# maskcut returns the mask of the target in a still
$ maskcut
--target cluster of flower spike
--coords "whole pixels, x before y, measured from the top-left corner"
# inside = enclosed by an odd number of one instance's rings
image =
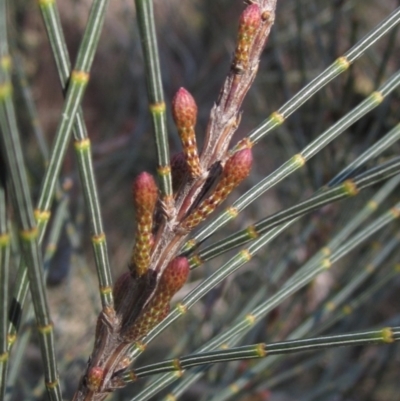
[[[124,274],[118,279],[114,288],[115,309],[122,318],[121,338],[126,342],[139,341],[158,323],[169,313],[169,304],[172,297],[182,286],[186,280],[189,272],[188,260],[184,257],[177,257],[170,262],[158,279],[155,265],[151,268],[153,245],[153,233],[155,229],[154,217],[160,215],[157,185],[150,174],[143,172],[133,182],[133,198],[137,219],[136,240],[132,254],[130,272]],[[184,216],[176,224],[176,235],[181,235],[189,232],[208,217],[249,174],[252,164],[252,154],[250,146],[242,147],[224,160],[216,160],[222,169],[208,171],[202,164],[197,147],[195,131],[197,116],[197,105],[191,94],[185,88],[180,88],[172,100],[172,113],[182,145],[183,151],[171,159],[172,180],[174,192],[179,195],[179,188],[185,183],[189,186],[198,182],[205,184],[207,178],[215,184],[201,192],[201,198],[196,200],[196,206],[181,214],[177,210],[175,216]],[[261,22],[260,7],[254,4],[247,7],[241,16],[237,43],[233,63],[239,70],[247,66],[252,44]],[[136,294],[127,296],[131,292]],[[93,371],[93,378],[97,377]],[[146,298],[151,295],[151,299]]]
[[[240,118],[239,107],[255,75],[257,63],[262,46],[263,33],[267,27],[265,11],[261,13],[260,6],[252,2],[243,12],[240,18],[237,42],[231,67],[220,96],[212,110],[202,153],[198,150],[195,131],[198,109],[194,98],[186,89],[180,88],[172,99],[172,114],[182,145],[182,151],[170,159],[173,196],[169,195],[169,187],[165,186],[168,194],[161,199],[154,177],[146,172],[139,174],[133,182],[133,199],[136,215],[136,236],[128,271],[122,274],[116,281],[113,289],[114,307],[105,307],[97,320],[95,347],[78,392],[80,399],[104,398],[106,392],[126,384],[121,375],[133,360],[128,350],[133,342],[138,346],[145,344],[145,336],[169,314],[171,299],[187,280],[190,271],[188,257],[175,256],[189,233],[207,218],[250,173],[252,162],[251,141],[244,140],[231,152],[227,151],[230,140],[237,127]],[[169,172],[168,166],[162,166]]]
[[[114,289],[115,307],[117,312],[123,316],[123,322],[129,322],[128,327],[124,327],[122,331],[122,339],[127,342],[138,341],[166,316],[169,311],[169,304],[172,297],[181,287],[186,280],[189,272],[189,265],[186,257],[178,257],[172,260],[166,268],[155,286],[155,291],[151,299],[134,318],[130,319],[128,309],[135,307],[132,303],[138,299],[134,296],[128,297],[126,292],[133,291],[145,291],[135,285],[149,280],[147,276],[151,261],[153,242],[154,219],[158,198],[158,189],[152,176],[144,171],[135,179],[133,185],[133,198],[137,219],[136,240],[132,254],[131,267],[131,272],[123,274],[116,283]],[[173,114],[182,140],[183,152],[174,157],[172,161],[173,178],[174,188],[178,188],[188,174],[190,180],[194,180],[202,175],[202,168],[200,164],[195,137],[194,126],[196,121],[197,109],[194,99],[185,89],[181,88],[173,99]],[[222,203],[235,187],[248,176],[252,163],[252,153],[250,147],[238,151],[229,157],[225,162],[219,179],[213,190],[179,223],[179,227],[189,232],[200,223]]]

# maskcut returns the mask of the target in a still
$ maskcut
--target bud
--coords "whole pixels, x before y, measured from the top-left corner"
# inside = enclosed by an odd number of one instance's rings
[[[174,97],[172,101],[172,111],[173,117],[178,129],[192,127],[196,124],[197,116],[197,106],[195,101],[192,96],[185,88],[181,87],[177,92]]]
[[[245,8],[240,17],[239,22],[239,35],[243,36],[247,35],[248,36],[254,36],[255,33],[260,26],[262,17],[260,8],[258,4],[251,4]]]
[[[147,270],[149,266],[152,246],[152,238],[153,216],[158,197],[158,192],[156,184],[153,178],[150,174],[143,172],[135,179],[133,186],[133,199],[136,210],[137,226],[136,240],[132,256],[132,264],[136,267],[136,271],[139,277],[143,275]]]
[[[225,164],[222,176],[211,195],[200,204],[182,223],[181,227],[186,230],[190,230],[197,226],[201,222],[219,206],[233,190],[236,187],[249,175],[252,164],[252,153],[251,149],[247,148],[238,151],[229,158]]]
[[[189,263],[187,257],[177,257],[170,262],[164,272],[159,282],[158,286],[154,295],[142,314],[136,321],[133,326],[124,336],[124,341],[131,342],[137,341],[144,337],[147,333],[168,315],[170,308],[169,304],[173,296],[185,283],[189,274]]]
[[[183,286],[187,279],[190,270],[189,267],[189,263],[187,257],[177,257],[172,260],[164,271],[159,284],[160,287],[171,295],[171,297]]]
[[[195,126],[197,118],[197,106],[193,97],[186,89],[180,88],[172,100],[172,112],[174,120],[178,130],[178,133],[181,139],[184,153],[190,174],[192,178],[201,176],[202,171],[198,154],[195,133]]]
[[[104,369],[100,367],[96,366],[91,368],[90,368],[87,375],[87,386],[90,391],[97,392],[99,391],[104,377]]]
[[[252,4],[247,7],[242,13],[239,22],[238,36],[237,40],[237,44],[234,57],[234,66],[239,70],[246,70],[248,66],[251,48],[254,39],[257,31],[261,24],[261,14],[260,7],[256,4]]]
[[[244,179],[248,177],[251,169],[253,159],[251,149],[247,148],[239,151],[233,154],[227,161],[224,167],[222,180],[225,180],[225,186],[233,185],[234,188],[241,183]]]
[[[153,177],[147,172],[143,172],[137,176],[133,183],[133,199],[136,210],[139,211],[145,210],[153,212],[158,198],[158,192],[156,184]]]

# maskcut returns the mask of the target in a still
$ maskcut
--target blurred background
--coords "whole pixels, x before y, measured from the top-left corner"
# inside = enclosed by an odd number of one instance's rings
[[[143,170],[155,173],[155,148],[149,114],[143,63],[133,1],[111,0],[83,105],[84,115],[92,145],[95,169],[114,278],[126,270],[133,242],[135,217],[131,199],[131,180]],[[360,39],[400,4],[395,0],[278,0],[276,21],[261,60],[258,76],[244,103],[241,123],[232,143],[247,134]],[[170,135],[171,155],[180,151],[180,143],[170,115],[170,100],[181,85],[193,94],[199,109],[197,140],[201,146],[210,111],[228,71],[235,44],[238,21],[244,3],[239,0],[154,0]],[[56,245],[48,238],[43,248],[52,255],[47,259],[49,295],[55,326],[61,373],[66,400],[71,397],[91,351],[96,318],[100,305],[89,231],[72,145],[63,167],[61,182],[63,190],[54,208],[65,202],[68,210]],[[185,353],[192,351],[225,326],[239,310],[238,300],[244,301],[261,286],[273,291],[280,285],[269,280],[274,268],[284,259],[293,271],[311,256],[377,189],[373,188],[359,198],[326,207],[299,222],[224,284],[216,288],[184,318],[164,333],[142,360],[146,363],[166,357],[177,344],[175,340],[191,333],[191,341],[183,341],[176,350]],[[375,45],[345,73],[315,95],[280,127],[254,147],[255,164],[251,176],[229,199],[234,199],[299,151],[355,106],[399,68],[400,37],[396,27]],[[52,55],[36,2],[15,1],[10,4],[10,37],[16,68],[16,101],[33,196],[37,200],[48,154],[46,148],[51,145],[60,115],[63,99]],[[350,349],[316,354],[317,360],[288,384],[272,389],[261,386],[268,372],[249,384],[248,390],[233,397],[242,400],[346,400],[381,401],[398,399],[399,346]],[[386,101],[317,155],[299,172],[285,180],[263,196],[222,232],[212,238],[220,239],[236,229],[305,199],[398,123],[400,99],[396,90]],[[350,255],[343,264],[276,310],[242,342],[281,340],[320,303],[328,293],[342,284],[345,271],[364,256],[371,244]],[[44,400],[40,353],[34,337],[20,353],[11,367],[11,379],[15,385],[12,400]],[[377,324],[398,314],[398,280],[394,282],[366,307],[369,313],[341,323],[338,332],[345,332]],[[75,58],[91,5],[89,0],[57,0],[71,59]],[[187,400],[206,399],[245,371],[252,362],[229,364],[229,374],[220,366],[212,370],[187,392]],[[177,297],[181,297],[231,256],[225,255],[193,272],[189,282]],[[138,383],[112,396],[116,400],[129,400],[143,384]],[[302,358],[290,356],[271,373],[278,374]],[[382,156],[380,161],[399,153],[397,143]],[[332,390],[317,394],[318,383],[332,384]],[[24,319],[21,333],[30,332],[32,320]],[[33,100],[38,119],[26,105],[26,98]],[[344,365],[352,369],[346,379],[342,375]],[[374,246],[379,247],[384,238],[379,238]],[[28,86],[19,85],[25,78]]]

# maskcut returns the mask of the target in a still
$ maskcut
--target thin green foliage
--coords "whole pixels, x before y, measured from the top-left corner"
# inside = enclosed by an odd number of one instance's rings
[[[232,60],[224,66],[228,73],[206,123],[200,101],[205,92],[215,92],[212,77],[204,79],[204,72],[195,70],[196,56],[186,49],[181,37],[171,31],[175,21],[162,22],[158,15],[170,7],[150,0],[135,0],[136,18],[129,21],[140,37],[148,95],[138,85],[132,91],[142,105],[147,96],[156,146],[158,186],[147,175],[136,185],[133,199],[137,215],[137,253],[113,287],[105,230],[125,219],[125,204],[117,210],[121,217],[111,219],[107,206],[100,209],[105,184],[97,176],[113,177],[112,165],[128,159],[130,147],[122,145],[107,162],[93,158],[119,142],[118,134],[103,148],[92,123],[85,125],[83,100],[93,69],[97,48],[109,39],[100,37],[106,16],[108,0],[93,0],[77,49],[76,61],[72,68],[57,3],[44,0],[38,1],[64,99],[51,148],[46,144],[46,133],[38,122],[41,110],[26,81],[23,51],[17,51],[19,34],[14,28],[9,51],[5,1],[0,0],[0,124],[2,137],[0,167],[0,400],[19,397],[21,389],[28,388],[30,398],[46,393],[54,401],[72,397],[74,401],[100,400],[126,384],[150,376],[151,381],[115,396],[140,401],[156,396],[177,380],[164,400],[177,400],[195,381],[208,380],[209,386],[198,397],[221,401],[236,397],[243,391],[260,395],[291,380],[290,391],[297,392],[304,374],[316,384],[303,398],[328,397],[330,389],[318,371],[323,356],[332,355],[324,375],[335,385],[336,396],[375,375],[366,360],[352,355],[353,346],[395,344],[400,338],[399,322],[387,312],[382,320],[367,312],[376,304],[387,306],[398,275],[398,220],[400,205],[393,194],[400,181],[398,157],[394,157],[400,130],[391,101],[397,99],[400,75],[390,57],[397,50],[396,35],[400,8],[380,20],[379,25],[360,35],[356,24],[349,24],[349,45],[339,38],[340,19],[350,16],[355,5],[330,5],[322,12],[310,1],[283,4],[281,9],[295,16],[296,22],[280,35],[286,13],[278,14],[270,47],[274,64],[271,78],[260,67],[260,82],[279,81],[282,87],[281,108],[272,101],[274,113],[258,125],[246,119],[248,104],[241,105],[246,94],[252,109],[260,108],[264,118],[270,106],[257,89],[247,94],[254,81],[262,48],[275,19],[273,0],[259,0],[246,5],[239,24]],[[98,283],[94,285],[86,267],[80,271],[85,294],[96,304],[97,324],[91,331],[92,352],[86,347],[72,364],[67,356],[57,355],[54,339],[62,313],[51,319],[45,277],[52,264],[87,264],[84,248],[86,235],[81,219],[87,213]],[[201,89],[193,96],[184,89],[186,110],[178,112],[174,96],[171,110],[184,148],[186,164],[179,183],[170,150],[174,129],[169,126],[168,105],[173,90],[198,74],[202,77]],[[229,180],[243,170],[242,163],[230,176],[226,171],[236,156],[244,154],[255,160],[254,174],[222,211],[215,212],[226,186],[234,184]],[[37,174],[37,160],[21,140],[17,120],[24,122],[13,84],[10,51],[13,56],[21,93],[45,170]],[[45,384],[34,384],[23,372],[34,319],[38,328]],[[169,309],[172,295],[167,279],[168,268],[176,262],[189,261],[192,277]],[[277,150],[267,171],[263,169],[265,144],[275,129]],[[266,191],[282,205],[279,212],[260,212],[252,204],[263,205]],[[293,77],[286,72],[288,55],[282,56],[285,41],[297,43],[290,61],[299,64]],[[202,152],[197,157],[197,175],[190,168],[190,157],[197,153],[195,133],[205,132]],[[147,137],[143,136],[143,157],[136,151],[133,176],[147,164]],[[71,169],[68,180],[64,168],[70,164],[67,150],[72,134],[78,173]],[[206,38],[211,73],[223,65]],[[170,330],[155,358],[148,359],[154,343],[164,330]],[[368,75],[372,82],[352,97],[356,81]],[[306,50],[302,37],[315,36],[317,53]],[[36,181],[42,181],[40,191],[35,191],[38,206],[34,211],[30,194]],[[200,4],[212,15],[222,6],[207,0]],[[188,67],[185,79],[173,70],[183,59]],[[14,288],[9,300],[10,265],[20,266],[16,274],[11,270]],[[78,200],[74,186],[75,177],[80,181],[83,203]],[[194,29],[209,24],[193,13]],[[62,388],[69,373],[73,376],[75,388]],[[229,141],[236,130],[242,131],[242,139],[233,144]],[[223,24],[236,9],[233,4],[225,9]],[[170,48],[174,48],[174,63],[164,63]],[[151,261],[139,271],[141,252]],[[69,289],[82,284],[69,274]],[[14,5],[8,22],[13,24],[19,5]],[[314,352],[310,360],[296,355],[303,351]],[[135,130],[146,120],[135,116]],[[316,54],[316,71],[307,71]],[[29,285],[33,308],[26,304]],[[310,24],[303,17],[307,12],[315,17]],[[199,230],[196,221],[210,215]],[[11,365],[7,358],[16,341]],[[382,363],[384,370],[391,366],[389,358]],[[328,41],[322,33],[326,28],[331,34]],[[181,4],[176,17],[189,6]],[[387,34],[386,44],[375,43]],[[141,57],[137,50],[134,69]],[[333,354],[323,351],[339,347]],[[26,312],[20,329],[22,309]],[[195,127],[198,109],[200,124]],[[229,231],[221,231],[230,222]]]

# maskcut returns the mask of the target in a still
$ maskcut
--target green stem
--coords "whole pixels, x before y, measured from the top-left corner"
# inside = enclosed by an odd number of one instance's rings
[[[172,182],[170,166],[170,160],[167,125],[166,118],[166,109],[163,92],[161,72],[154,18],[153,5],[153,0],[135,0],[139,28],[142,39],[142,48],[144,57],[147,82],[148,94],[156,143],[158,160],[158,167],[157,171],[159,176],[161,193],[166,203],[169,204],[172,200],[173,193],[172,188]]]
[[[9,178],[11,196],[18,223],[20,245],[27,270],[38,331],[44,366],[46,387],[51,400],[61,401],[61,390],[59,382],[55,355],[53,327],[50,316],[46,296],[42,265],[42,257],[38,242],[38,230],[35,222],[21,146],[16,120],[12,96],[12,85],[10,79],[10,70],[2,65],[0,72],[0,90],[0,122],[2,134],[2,144],[3,154]],[[1,54],[2,61],[7,55]]]
[[[59,167],[54,164],[57,157],[62,160],[67,145],[72,123],[73,132],[75,140],[75,148],[78,160],[80,176],[83,185],[86,206],[90,217],[92,240],[100,286],[100,294],[103,307],[113,304],[111,288],[112,284],[111,271],[108,257],[106,239],[104,232],[97,190],[92,163],[90,144],[80,105],[86,84],[104,20],[108,0],[95,0],[90,13],[89,19],[78,54],[78,58],[73,72],[71,73],[71,66],[56,4],[54,1],[43,1],[39,3],[55,59],[62,88],[66,89],[68,84],[65,107],[62,115],[68,114],[68,99],[75,104],[68,119],[71,124],[63,128],[62,121],[58,129],[58,135],[65,139],[59,146],[55,145],[50,163],[43,186],[43,191],[37,207],[39,220],[45,227],[48,217],[47,211],[51,201],[51,195],[54,190],[53,183],[58,176]],[[75,87],[77,94],[74,101],[74,91],[71,87]],[[71,74],[71,81],[68,81]]]
[[[400,122],[383,137],[375,143],[362,154],[355,160],[351,163],[342,171],[333,178],[328,182],[327,186],[331,187],[343,181],[352,175],[360,169],[367,161],[371,160],[381,154],[387,149],[400,139]]]
[[[209,351],[228,344],[240,334],[246,332],[283,301],[314,280],[318,275],[331,267],[333,263],[346,255],[356,247],[366,240],[376,232],[384,227],[395,219],[399,217],[400,202],[393,207],[393,208],[377,219],[352,238],[329,257],[317,262],[303,274],[299,275],[297,279],[286,285],[274,295],[259,305],[242,319],[227,330],[214,338],[201,348],[198,352],[202,352]],[[188,308],[199,298],[203,295],[203,286],[211,285],[216,277],[220,280],[224,269],[229,270],[236,261],[235,256],[198,287],[186,296],[167,317],[166,319],[154,328],[140,345],[141,346],[147,344],[165,328],[175,320],[187,312]],[[161,389],[165,385],[169,384],[176,380],[176,375],[172,374],[166,374],[159,378],[152,386],[148,386],[144,392],[139,394],[134,400],[145,400],[149,398]],[[132,348],[132,356],[138,357],[140,350],[135,344]],[[253,245],[255,251],[261,244],[257,243],[261,238],[255,241]],[[247,249],[246,253],[252,254],[253,250],[251,246]],[[273,229],[269,234],[277,229]],[[233,267],[237,268],[237,264]],[[180,376],[184,372],[180,372]]]
[[[305,165],[308,160],[341,134],[349,127],[370,111],[382,103],[383,99],[393,91],[400,83],[400,70],[389,79],[389,80],[346,115],[303,149],[299,154],[295,155],[280,167],[249,190],[238,199],[215,219],[207,225],[191,239],[186,244],[183,248],[183,252],[187,252],[197,246],[216,231],[234,219],[242,211],[264,193],[279,182]]]
[[[309,99],[318,91],[339,75],[348,69],[351,64],[358,58],[362,56],[366,50],[400,22],[400,6],[371,31],[360,41],[342,56],[338,58],[335,62],[306,86],[277,111],[271,114],[271,116],[267,119],[248,135],[251,142],[255,143],[269,133],[275,128],[280,125],[295,111]]]
[[[230,250],[253,240],[267,231],[287,221],[297,217],[301,217],[325,205],[353,196],[358,195],[360,191],[392,176],[400,172],[400,159],[396,158],[389,162],[373,168],[358,176],[332,188],[317,192],[316,194],[307,200],[292,207],[276,213],[261,220],[207,247],[191,256],[189,260],[192,269],[200,266],[204,263]]]
[[[197,366],[210,364],[248,359],[264,358],[270,356],[298,352],[311,351],[342,346],[357,346],[369,344],[390,344],[400,340],[400,327],[386,327],[381,329],[353,333],[311,338],[273,343],[262,343],[232,348],[227,350],[220,350],[194,354],[145,366],[126,373],[122,376],[126,383],[150,375],[174,371],[180,371]]]
[[[4,399],[6,384],[8,361],[7,327],[8,319],[8,292],[9,270],[10,242],[10,236],[8,228],[8,221],[6,211],[6,193],[3,179],[6,177],[0,177],[0,400]],[[0,162],[1,168],[5,168],[4,167],[1,159]]]

